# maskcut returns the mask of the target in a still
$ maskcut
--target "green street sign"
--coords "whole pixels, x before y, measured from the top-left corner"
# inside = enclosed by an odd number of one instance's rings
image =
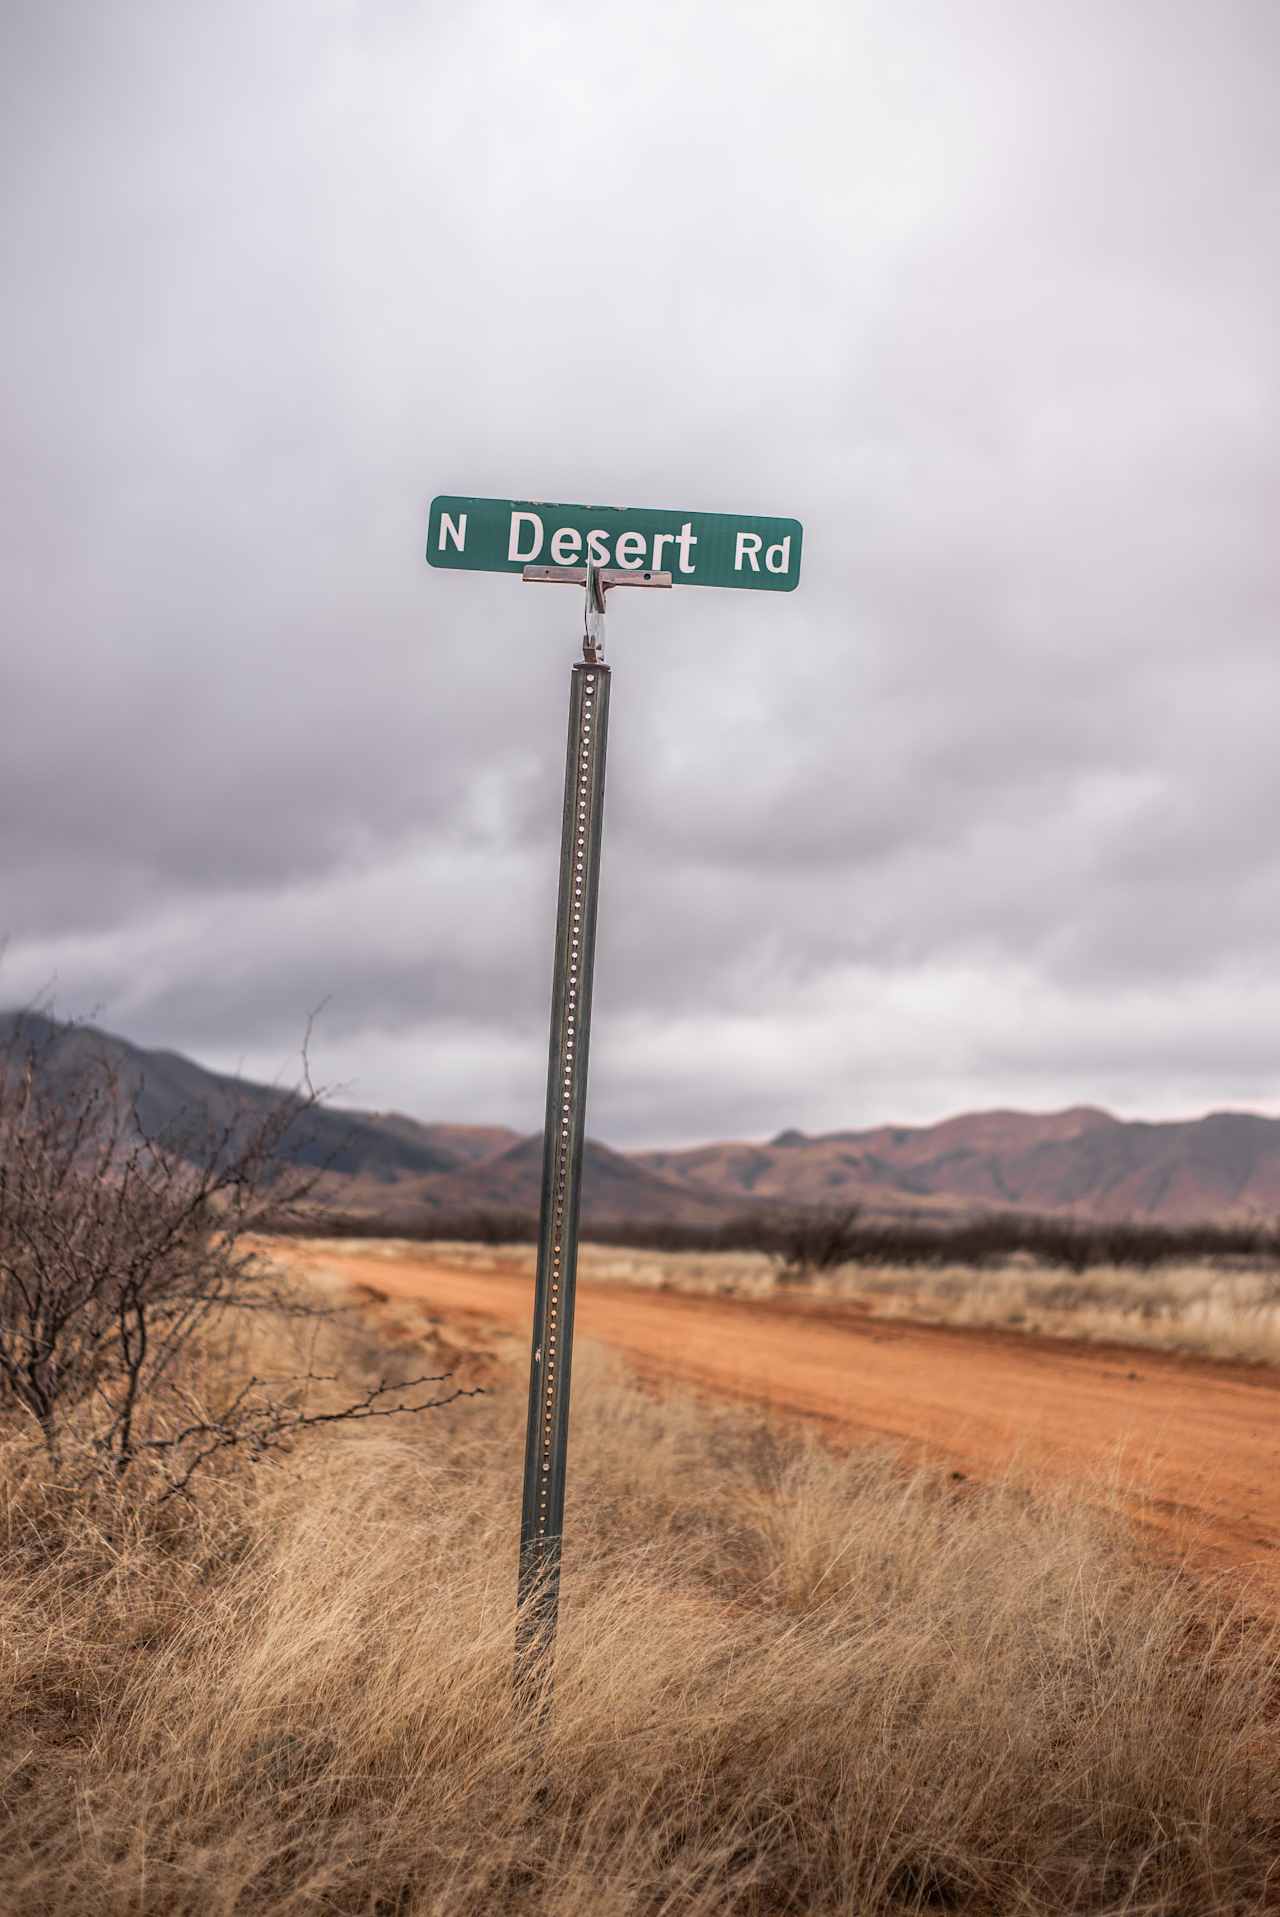
[[[432,566],[519,574],[529,564],[582,567],[589,561],[603,570],[670,572],[672,584],[791,591],[799,580],[803,531],[800,521],[792,519],[447,496],[438,496],[431,503],[426,557]]]

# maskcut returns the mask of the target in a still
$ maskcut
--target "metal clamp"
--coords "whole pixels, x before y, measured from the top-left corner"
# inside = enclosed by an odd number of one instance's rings
[[[598,666],[604,662],[605,585],[600,571],[589,558],[586,564],[583,651],[585,663]]]
[[[583,652],[585,663],[601,666],[604,662],[604,634],[605,594],[611,587],[671,588],[673,581],[671,573],[666,571],[601,568],[589,559],[583,567],[530,564],[523,566],[522,577],[526,583],[544,583],[583,584],[585,588]]]

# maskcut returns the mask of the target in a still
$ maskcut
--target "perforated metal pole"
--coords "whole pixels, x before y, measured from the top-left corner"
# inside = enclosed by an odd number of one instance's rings
[[[585,661],[572,670],[550,1034],[550,1046],[518,1583],[517,1676],[546,1706],[557,1622],[592,980],[601,839],[610,674],[600,655],[602,619],[589,619]]]

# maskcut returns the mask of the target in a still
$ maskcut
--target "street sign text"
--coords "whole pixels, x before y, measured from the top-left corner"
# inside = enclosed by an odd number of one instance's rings
[[[598,567],[628,571],[670,572],[673,584],[790,591],[799,581],[803,529],[796,519],[561,504],[439,495],[431,504],[426,557],[434,567],[521,573],[526,565],[582,566],[589,560]]]

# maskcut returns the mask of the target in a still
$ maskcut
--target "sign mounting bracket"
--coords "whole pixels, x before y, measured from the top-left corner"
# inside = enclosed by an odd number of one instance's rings
[[[526,564],[521,572],[525,583],[582,584],[585,588],[583,653],[585,662],[593,665],[604,664],[604,634],[605,596],[608,589],[618,586],[649,588],[670,588],[674,582],[670,571],[636,570],[598,567],[590,559],[584,567],[544,564]]]

